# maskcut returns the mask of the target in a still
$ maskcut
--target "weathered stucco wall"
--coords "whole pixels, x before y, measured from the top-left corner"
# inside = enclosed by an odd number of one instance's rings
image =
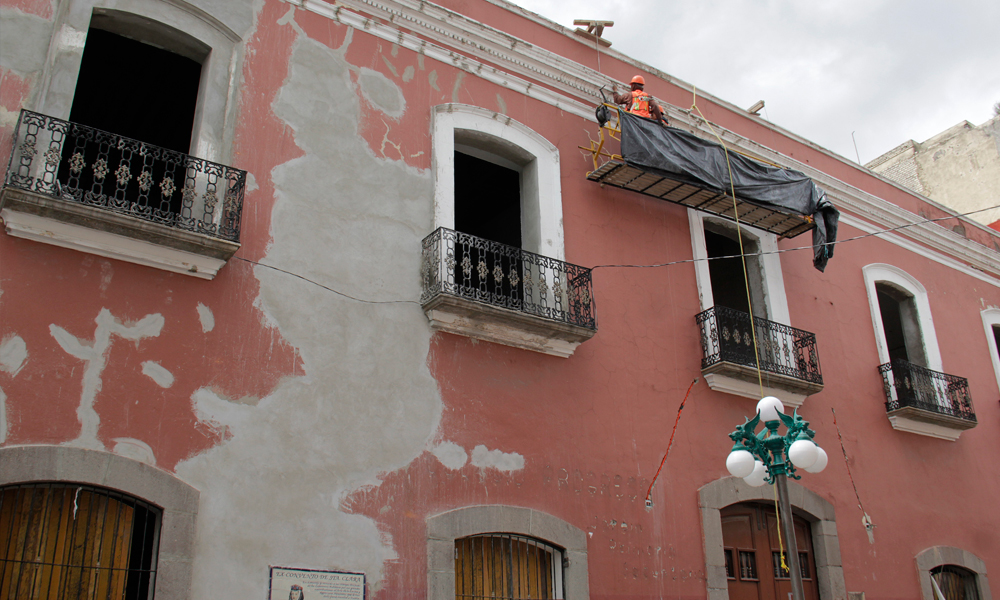
[[[431,110],[451,101],[479,106],[523,123],[559,148],[566,260],[579,265],[646,265],[688,260],[693,254],[686,209],[586,181],[592,159],[577,148],[596,132],[593,122],[478,76],[457,52],[445,63],[279,0],[254,4],[210,3],[242,36],[232,163],[250,173],[240,252],[210,283],[0,235],[0,444],[66,444],[122,454],[172,473],[200,491],[193,599],[259,598],[267,587],[268,565],[366,572],[374,599],[427,597],[426,519],[443,511],[482,504],[510,504],[551,514],[586,532],[591,598],[706,598],[705,561],[697,489],[724,476],[729,432],[751,412],[754,402],[695,384],[649,508],[644,503],[686,388],[700,374],[699,291],[689,262],[660,268],[599,268],[593,274],[600,331],[568,360],[431,331],[419,305],[420,241],[432,228]],[[913,556],[943,543],[971,551],[1000,572],[996,518],[991,512],[1000,484],[984,457],[995,451],[998,392],[979,311],[1000,305],[1000,287],[932,257],[925,248],[873,238],[843,245],[823,275],[813,270],[808,250],[780,255],[791,325],[816,333],[827,387],[802,408],[832,460],[827,470],[800,482],[835,507],[847,589],[885,600],[919,595]],[[953,443],[892,430],[886,418],[872,320],[860,270],[875,259],[901,267],[927,286],[945,371],[969,378],[980,424]],[[37,100],[39,36],[49,35],[55,4],[2,0],[4,21],[34,33],[5,38],[0,65],[0,119],[7,136],[17,110]],[[890,200],[916,212],[927,203],[725,107],[705,101],[709,118]],[[472,15],[505,30],[544,38],[547,31],[491,4],[460,2]],[[553,35],[545,42],[585,65],[593,59],[593,48]],[[679,84],[651,80],[654,93],[684,107],[690,92]],[[874,545],[861,524],[853,482],[877,526]],[[626,82],[635,67],[606,56],[603,68]],[[836,408],[848,461],[844,461],[830,409]],[[783,251],[807,244],[800,238],[779,243]],[[841,239],[864,233],[845,224]]]

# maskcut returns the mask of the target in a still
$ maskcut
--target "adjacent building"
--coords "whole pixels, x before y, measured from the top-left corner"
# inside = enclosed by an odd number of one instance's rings
[[[502,0],[259,0],[3,0],[0,66],[0,161],[6,168],[0,206],[0,583],[2,598],[346,598],[785,599],[790,589],[771,486],[751,487],[725,471],[732,430],[753,415],[761,395],[774,395],[807,419],[830,460],[826,470],[789,484],[806,597],[815,599],[992,598],[988,576],[1000,577],[1000,482],[994,462],[1000,425],[1000,234],[699,89],[696,112],[692,86]],[[825,271],[814,269],[813,215],[760,206],[677,172],[643,171],[621,157],[617,132],[597,126],[600,89],[619,88],[639,73],[680,136],[810,178],[840,212],[838,240]]]
[[[1000,170],[1000,115],[978,126],[966,121],[950,128],[921,143],[909,140],[865,165],[870,170],[961,213],[975,213],[969,216],[982,224],[991,224],[1000,220]]]

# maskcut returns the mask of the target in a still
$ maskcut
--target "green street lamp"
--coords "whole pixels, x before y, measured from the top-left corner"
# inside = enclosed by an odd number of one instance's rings
[[[811,473],[819,473],[826,467],[828,460],[826,453],[813,440],[815,433],[795,410],[791,417],[784,414],[784,407],[780,400],[774,397],[765,397],[758,403],[756,416],[738,427],[729,436],[735,443],[726,461],[727,469],[733,476],[743,478],[749,486],[758,487],[765,483],[776,484],[778,493],[781,516],[781,526],[790,551],[786,553],[789,560],[788,566],[794,600],[804,600],[804,592],[787,485],[787,478],[802,479],[794,473],[799,468]],[[788,430],[784,436],[777,433],[782,423]],[[765,427],[758,433],[754,432],[762,420]]]

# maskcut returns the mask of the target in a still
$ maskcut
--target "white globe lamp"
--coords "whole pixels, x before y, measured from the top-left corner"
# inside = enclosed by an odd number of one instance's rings
[[[817,446],[816,448],[818,452],[817,459],[810,467],[806,467],[805,470],[810,473],[819,473],[824,470],[828,463],[828,457],[825,451],[821,447]]]
[[[775,421],[779,420],[779,413],[784,414],[784,409],[783,404],[777,397],[769,396],[760,400],[757,405],[757,411],[760,415],[761,421]]]
[[[750,487],[759,487],[763,485],[768,474],[767,468],[765,466],[760,460],[756,460],[754,468],[750,475],[746,476],[744,480]]]
[[[727,470],[735,477],[743,478],[748,476],[753,472],[756,462],[752,454],[747,450],[741,447],[736,449],[735,447],[727,458],[726,463]]]
[[[818,446],[812,441],[808,439],[799,439],[790,445],[788,452],[788,456],[794,466],[803,469],[807,469],[813,466],[819,457]]]

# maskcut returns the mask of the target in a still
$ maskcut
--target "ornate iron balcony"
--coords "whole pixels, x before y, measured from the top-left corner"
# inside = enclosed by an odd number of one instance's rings
[[[778,377],[770,377],[771,383],[805,393],[813,393],[822,389],[823,382],[817,350],[815,334],[758,317],[753,318],[757,341],[757,353],[754,349],[750,314],[724,306],[716,306],[696,315],[696,322],[700,325],[703,350],[702,372],[731,374],[756,381],[757,359],[763,372]]]
[[[165,226],[232,242],[239,242],[241,215],[246,179],[244,171],[100,130],[22,109],[15,132],[14,146],[4,186],[67,202],[79,204]]]
[[[977,422],[973,407],[967,379],[931,370],[903,360],[898,359],[878,367],[883,378],[887,412],[890,416],[901,415],[918,420],[937,423],[961,429],[972,428]]]
[[[440,227],[423,240],[421,276],[423,289],[421,303],[437,329],[567,357],[577,345],[594,334],[597,329],[592,286],[591,270],[514,247]],[[561,341],[570,345],[553,350],[550,340]]]

